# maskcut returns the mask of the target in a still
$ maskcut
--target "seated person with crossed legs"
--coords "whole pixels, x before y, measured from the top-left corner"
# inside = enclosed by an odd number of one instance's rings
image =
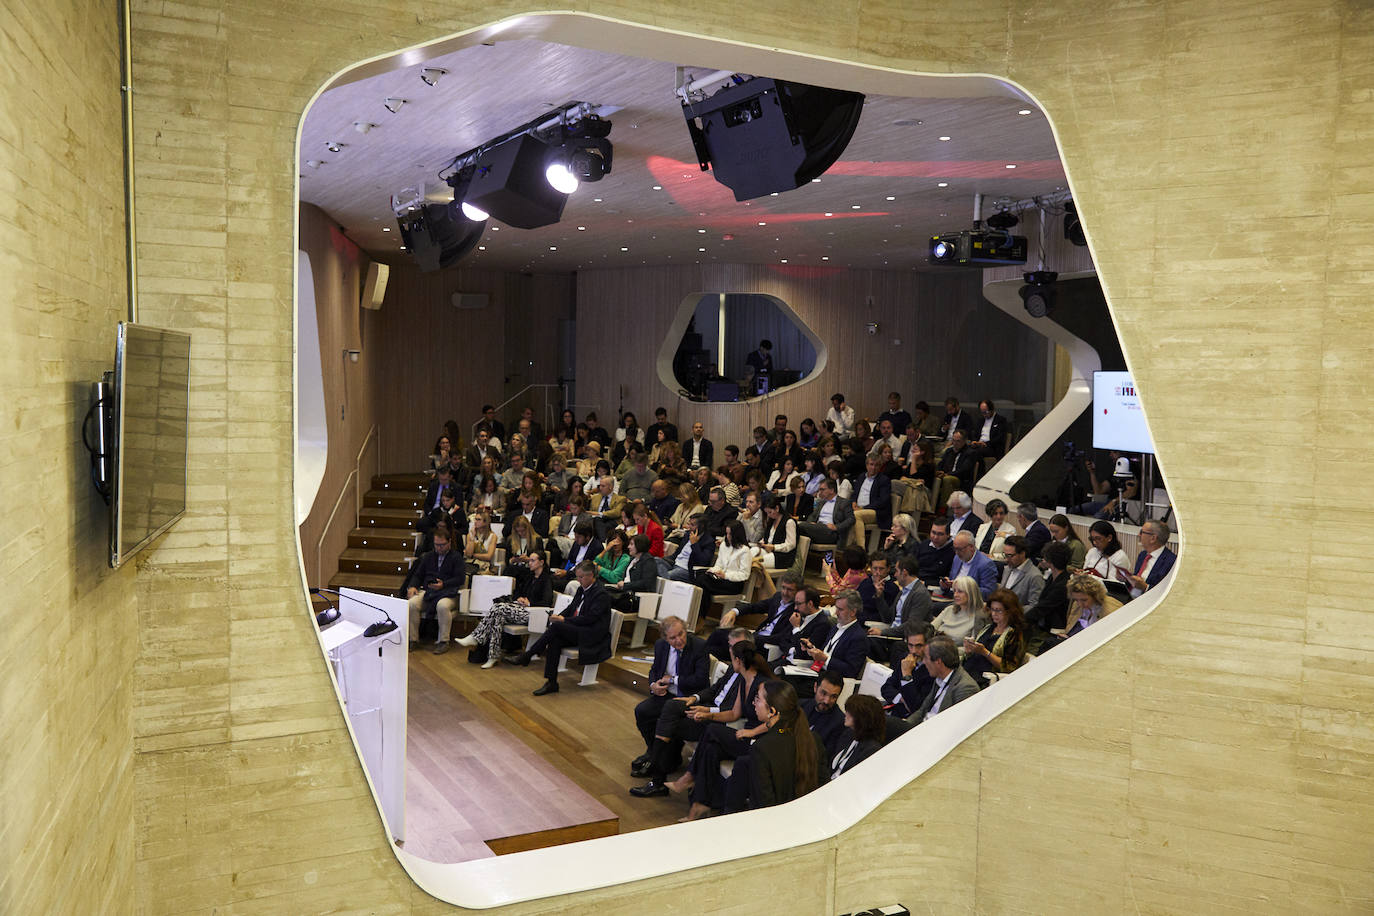
[[[438,638],[432,650],[435,655],[448,652],[454,608],[458,593],[464,584],[465,574],[459,555],[451,551],[451,532],[446,524],[440,524],[433,531],[434,549],[424,555],[414,564],[405,584],[405,593],[408,600],[411,641],[409,647],[412,652],[419,648],[419,631],[421,616],[433,612],[438,622]]]
[[[598,663],[610,657],[612,653],[610,642],[611,598],[598,579],[598,567],[591,560],[585,560],[576,565],[575,574],[579,588],[572,602],[563,613],[550,616],[546,630],[535,643],[523,652],[506,657],[506,661],[519,666],[528,666],[533,656],[539,655],[544,658],[545,683],[533,692],[536,697],[558,692],[558,671],[561,651],[565,648],[578,648],[580,661],[583,665]]]
[[[650,756],[653,748],[656,726],[664,708],[670,700],[699,693],[707,688],[709,681],[709,656],[704,639],[687,632],[684,621],[675,616],[668,616],[661,623],[661,638],[655,643],[654,658],[649,675],[650,695],[636,706],[634,712],[636,726],[645,740],[645,752],[631,762],[631,775],[642,778],[650,775]]]

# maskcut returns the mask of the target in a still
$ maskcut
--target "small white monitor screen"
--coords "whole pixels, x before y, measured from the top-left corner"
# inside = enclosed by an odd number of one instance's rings
[[[1148,431],[1138,392],[1129,372],[1100,371],[1094,373],[1093,388],[1093,446],[1097,449],[1147,453],[1154,453],[1153,443]]]

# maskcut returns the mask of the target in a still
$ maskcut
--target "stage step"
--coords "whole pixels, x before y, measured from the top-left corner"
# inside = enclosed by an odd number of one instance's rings
[[[408,573],[410,562],[414,557],[411,551],[378,549],[373,547],[361,548],[350,547],[341,554],[339,560],[339,572],[373,573],[387,575],[404,575]]]
[[[348,539],[348,548],[375,548],[385,550],[413,553],[415,547],[414,534],[406,529],[375,528],[355,528],[350,531]]]
[[[377,574],[340,572],[336,574],[331,579],[328,587],[335,589],[346,588],[351,588],[378,594],[394,596],[399,590],[404,581],[404,575],[385,575]]]
[[[386,489],[374,489],[369,491],[364,495],[362,509],[383,508],[412,509],[421,511],[425,494],[418,490],[414,491]]]
[[[426,490],[432,478],[422,472],[413,474],[391,474],[374,476],[371,481],[372,489],[400,491]]]
[[[419,510],[410,509],[366,508],[358,516],[359,528],[382,528],[415,530],[417,524],[421,517]]]

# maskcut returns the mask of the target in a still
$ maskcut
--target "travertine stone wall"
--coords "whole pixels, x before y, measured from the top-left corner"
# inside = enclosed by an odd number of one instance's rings
[[[1358,509],[1370,466],[1370,276],[1361,259],[1374,243],[1368,149],[1374,104],[1374,12],[1364,2],[997,2],[970,7],[924,1],[746,6],[714,0],[682,7],[626,0],[578,9],[647,24],[901,69],[1005,74],[1028,88],[1052,118],[1130,362],[1147,394],[1156,438],[1187,533],[1186,558],[1170,598],[1150,619],[1025,701],[837,841],[748,862],[520,908],[521,912],[757,911],[739,892],[752,881],[802,882],[819,913],[903,900],[920,912],[1367,911],[1374,902],[1374,833],[1369,826],[1374,687],[1363,562],[1374,540]],[[514,3],[169,2],[135,7],[143,319],[195,332],[192,513],[131,576],[100,571],[100,537],[66,528],[91,518],[74,437],[83,381],[108,359],[110,325],[121,309],[114,26],[104,6],[18,1],[0,14],[10,79],[1,110],[0,170],[14,203],[4,219],[9,402],[4,429],[7,619],[15,624],[4,671],[3,905],[15,911],[441,911],[391,860],[302,608],[290,510],[293,143],[299,116],[313,90],[346,63],[521,11]]]

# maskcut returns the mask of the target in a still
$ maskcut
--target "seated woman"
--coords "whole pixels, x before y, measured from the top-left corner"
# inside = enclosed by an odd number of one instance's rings
[[[895,571],[898,561],[904,556],[916,556],[920,546],[920,541],[916,534],[917,524],[911,515],[900,513],[893,517],[890,534],[884,541],[880,551],[888,560],[888,568]]]
[[[668,437],[667,430],[663,427],[659,427],[655,433],[655,441],[651,444],[648,456],[648,464],[651,469],[657,471],[663,458],[663,448],[667,443],[671,441]]]
[[[526,495],[533,496],[533,505],[542,506],[545,502],[546,498],[540,474],[533,470],[525,470],[521,477],[519,488],[511,493],[508,498],[504,517],[513,517],[521,512],[521,498]]]
[[[502,508],[498,484],[498,479],[494,476],[480,477],[476,486],[480,487],[469,505],[469,515],[474,516],[480,511],[485,510],[489,516],[500,514]]]
[[[877,447],[880,472],[890,479],[895,479],[899,477],[903,469],[901,465],[895,460],[892,446],[885,442]]]
[[[826,465],[827,476],[835,482],[837,495],[841,498],[852,499],[853,495],[853,488],[851,482],[845,475],[845,469],[843,461],[839,461]]]
[[[611,584],[617,584],[623,579],[630,564],[630,556],[628,552],[628,537],[624,531],[615,530],[608,536],[605,548],[594,560],[601,581]]]
[[[576,460],[575,443],[571,436],[571,430],[561,426],[556,428],[552,436],[547,440],[552,456],[561,456],[565,462]]]
[[[670,441],[663,444],[660,449],[658,465],[654,468],[661,479],[665,480],[671,488],[675,488],[690,479],[691,473],[683,460],[679,443]]]
[[[1105,586],[1101,580],[1089,574],[1079,574],[1070,577],[1066,586],[1071,605],[1067,614],[1065,638],[1072,636],[1123,606],[1120,601],[1107,595]]]
[[[825,477],[824,463],[819,453],[813,450],[804,453],[800,475],[803,482],[805,492],[814,497],[821,482]],[[789,493],[791,488],[789,480]]]
[[[952,584],[952,602],[942,610],[932,623],[937,632],[947,635],[958,644],[964,639],[972,636],[977,628],[984,622],[984,604],[979,586],[976,580],[968,576],[959,576]]]
[[[586,481],[592,477],[596,470],[597,464],[601,459],[601,446],[597,441],[588,439],[584,445],[576,470],[576,475]]]
[[[547,566],[545,554],[535,549],[515,571],[515,590],[510,596],[497,600],[483,616],[472,634],[457,641],[459,645],[470,648],[485,644],[488,657],[481,667],[486,670],[493,667],[499,662],[502,628],[507,625],[523,625],[528,623],[528,607],[552,608],[555,596],[552,577]]]
[[[855,422],[852,434],[849,439],[854,445],[855,450],[859,455],[864,456],[871,450],[874,443],[872,427],[868,420],[861,418]]]
[[[765,495],[763,506],[764,523],[762,536],[755,546],[760,562],[765,568],[776,569],[790,569],[794,563],[798,546],[797,528],[795,519],[785,516],[781,501]]]
[[[565,457],[560,453],[555,453],[550,460],[550,470],[544,481],[544,487],[554,506],[560,508],[565,504],[560,501],[566,498],[568,486],[573,476],[566,468]]]
[[[1056,514],[1048,521],[1048,526],[1054,541],[1065,543],[1070,550],[1069,568],[1083,568],[1086,557],[1086,546],[1074,530],[1068,517],[1063,514]]]
[[[741,594],[750,574],[753,552],[748,543],[743,524],[736,520],[726,524],[723,542],[717,553],[714,564],[710,568],[697,571],[694,581],[708,595],[728,595]]]
[[[628,541],[629,564],[621,581],[608,587],[612,595],[612,606],[627,613],[633,608],[632,595],[656,592],[659,575],[656,559],[649,552],[649,538],[641,533],[630,537]]]
[[[603,477],[609,477],[613,480],[612,493],[619,492],[619,482],[612,473],[610,462],[604,459],[600,459],[595,464],[592,472],[592,476],[587,479],[585,485],[587,489],[594,493],[599,489],[600,481]]]
[[[1003,545],[1006,538],[1017,533],[1017,529],[1007,520],[1008,508],[1003,500],[996,498],[988,501],[985,507],[989,518],[979,527],[975,536],[975,545],[978,550],[997,561],[1004,560]]]
[[[832,558],[822,558],[822,568],[829,593],[833,596],[842,590],[857,589],[866,576],[867,557],[863,549],[854,546],[835,549]]]
[[[807,449],[814,449],[818,446],[820,438],[820,432],[812,418],[804,418],[799,426],[798,441],[802,448]]]
[[[638,426],[637,419],[633,413],[627,411],[622,417],[620,427],[616,429],[615,434],[613,453],[613,463],[618,465],[625,456],[630,442],[647,447],[644,436],[644,431]]]
[[[698,488],[691,483],[684,482],[678,489],[679,504],[672,516],[669,523],[669,531],[665,536],[669,539],[680,543],[686,536],[686,521],[689,517],[702,514],[705,510],[705,505],[700,497]]]
[[[784,680],[765,681],[756,698],[756,715],[767,730],[753,742],[749,756],[738,758],[726,786],[724,812],[761,808],[785,803],[808,793],[827,781],[830,769],[824,746],[819,736],[809,728],[807,719],[800,709],[795,689]]]
[[[841,460],[838,451],[838,440],[832,435],[823,435],[819,443],[818,448],[820,454],[822,466],[826,467]]]
[[[767,481],[766,488],[780,497],[785,496],[788,491],[791,480],[801,475],[792,458],[788,456],[783,458],[777,469],[772,472]]]
[[[790,491],[783,503],[783,511],[786,516],[795,520],[806,520],[809,516],[814,505],[814,496],[806,491],[804,482],[801,477],[794,477],[789,487]]]
[[[649,545],[647,552],[653,557],[664,557],[665,532],[657,515],[653,512],[641,501],[637,501],[630,505],[632,512],[637,534],[645,535],[648,539]]]
[[[516,514],[502,545],[506,552],[506,559],[502,573],[509,576],[512,564],[523,564],[531,553],[543,550],[542,542],[525,516]]]
[[[491,513],[485,506],[477,508],[472,516],[470,529],[465,539],[464,556],[468,575],[488,574],[491,570],[498,544],[498,538],[491,526]]]
[[[450,437],[446,435],[440,435],[436,442],[432,453],[429,457],[427,472],[432,476],[437,469],[443,466],[448,465],[452,449]]]
[[[758,651],[754,644],[746,639],[731,646],[731,668],[742,680],[731,709],[713,713],[701,707],[689,707],[687,715],[711,721],[699,742],[688,772],[667,787],[674,793],[688,792],[691,806],[682,822],[698,819],[725,805],[725,780],[720,774],[720,763],[725,760],[734,760],[749,754],[752,740],[766,731],[758,714],[757,697],[763,687],[773,676],[765,655]],[[730,728],[728,723],[743,718],[744,728],[737,730]]]
[[[920,481],[933,495],[935,492],[935,483],[937,466],[934,457],[933,447],[929,441],[923,438],[917,440],[909,451],[907,468],[903,476]]]
[[[830,778],[833,779],[848,771],[880,749],[885,740],[887,725],[883,707],[879,700],[869,695],[855,693],[850,696],[845,705],[844,723],[850,739],[846,744],[841,738],[841,749],[830,762]],[[758,760],[755,756],[755,767]]]
[[[981,688],[987,685],[986,673],[1007,674],[1023,665],[1026,660],[1027,632],[1023,609],[1017,596],[1008,589],[1000,588],[992,592],[986,605],[992,621],[973,638],[965,638],[963,643],[964,655],[963,668]]]
[[[1116,581],[1116,570],[1121,569],[1131,572],[1131,563],[1120,542],[1114,527],[1109,521],[1097,520],[1089,528],[1089,540],[1092,545],[1085,555],[1084,564],[1080,571],[1107,581]]]
[[[783,431],[781,447],[775,452],[775,460],[779,463],[785,459],[790,458],[796,471],[801,469],[805,451],[799,443],[797,434],[791,428]]]

